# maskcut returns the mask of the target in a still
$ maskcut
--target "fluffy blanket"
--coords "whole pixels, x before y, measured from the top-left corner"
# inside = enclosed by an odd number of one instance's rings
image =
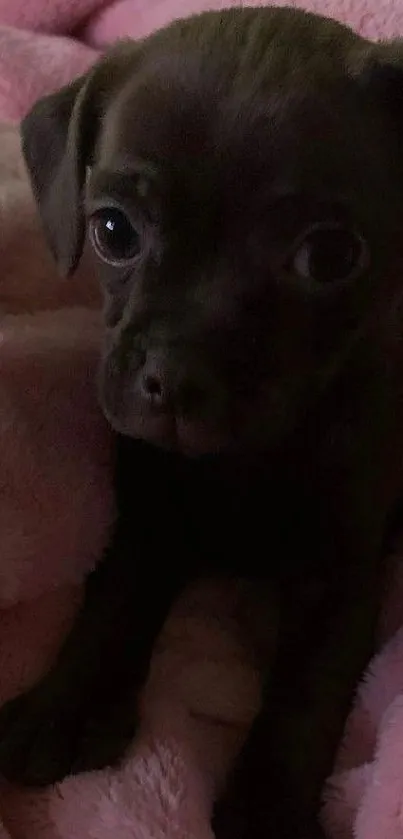
[[[80,600],[82,575],[95,563],[105,542],[113,512],[110,475],[111,439],[96,406],[93,377],[99,329],[95,285],[86,270],[66,286],[58,283],[39,230],[20,158],[16,133],[5,125],[0,130],[0,533],[0,702],[32,683],[51,660]],[[211,584],[188,591],[177,605],[159,641],[144,698],[142,730],[122,768],[69,779],[52,790],[29,792],[0,783],[0,839],[154,839],[211,839],[209,820],[212,800],[256,710],[259,684],[244,648],[239,644],[233,617],[243,596],[242,589]],[[398,551],[385,601],[378,652],[359,686],[335,769],[325,791],[323,817],[330,838],[348,839],[403,839],[403,570]],[[91,65],[100,49],[122,35],[140,37],[174,17],[204,8],[232,3],[209,0],[0,0],[0,118],[17,121],[37,97],[59,86]],[[340,18],[373,39],[397,36],[403,32],[403,0],[306,0],[310,8]]]

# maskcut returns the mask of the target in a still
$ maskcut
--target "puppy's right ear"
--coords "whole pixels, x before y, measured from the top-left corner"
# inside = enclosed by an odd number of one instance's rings
[[[91,101],[91,72],[56,93],[39,100],[22,122],[21,128],[23,152],[48,241],[62,274],[67,275],[73,272],[77,266],[83,249],[85,233],[85,223],[83,205],[83,191],[86,175],[86,170],[94,145],[98,119]]]

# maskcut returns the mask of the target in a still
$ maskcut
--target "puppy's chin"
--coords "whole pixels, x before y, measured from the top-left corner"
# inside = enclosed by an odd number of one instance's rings
[[[185,456],[193,458],[224,453],[231,453],[234,449],[234,443],[229,437],[202,422],[186,420],[169,415],[146,417],[140,414],[134,416],[113,411],[104,405],[103,410],[106,418],[113,429],[120,434],[147,442],[165,450],[179,453]]]

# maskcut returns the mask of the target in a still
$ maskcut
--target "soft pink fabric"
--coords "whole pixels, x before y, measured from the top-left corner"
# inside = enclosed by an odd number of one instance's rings
[[[235,0],[152,0],[116,0],[115,3],[108,4],[88,22],[84,35],[87,42],[95,47],[103,47],[113,39],[130,36],[137,38],[146,35],[154,29],[164,25],[176,17],[189,15],[194,12],[215,8],[224,8],[241,4]],[[305,0],[278,0],[275,5],[305,8],[334,17],[358,30],[366,37],[374,39],[400,36],[403,32],[403,5],[401,0]],[[247,1],[240,5],[269,5],[263,0]]]
[[[97,317],[84,307],[83,292],[78,285],[75,309],[73,294],[51,284],[56,281],[32,213],[32,206],[15,152],[9,151],[7,131],[0,142],[0,213],[3,231],[0,242],[0,501],[1,560],[0,573],[0,701],[31,683],[51,660],[81,598],[78,581],[93,564],[106,537],[112,514],[108,433],[97,410],[92,384],[98,331]],[[47,792],[34,793],[0,784],[0,839],[177,839],[212,839],[208,821],[213,797],[258,705],[258,680],[242,647],[237,642],[231,615],[240,592],[209,585],[187,592],[175,609],[156,651],[150,681],[143,701],[143,723],[139,738],[123,768],[72,779]],[[403,563],[397,561],[384,611],[380,649],[359,688],[334,773],[327,786],[324,818],[330,838],[348,839],[403,839]],[[0,117],[17,121],[40,94],[47,93],[85,70],[96,57],[96,50],[123,36],[140,37],[177,16],[225,4],[215,0],[0,0]],[[311,9],[340,18],[373,39],[398,36],[403,33],[403,0],[306,0]]]

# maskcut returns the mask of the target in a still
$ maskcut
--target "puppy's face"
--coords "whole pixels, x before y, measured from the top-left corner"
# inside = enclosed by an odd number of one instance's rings
[[[383,104],[378,83],[393,84],[368,57],[369,46],[343,27],[303,13],[264,9],[210,14],[178,23],[139,45],[124,44],[106,58],[90,76],[38,107],[23,125],[26,155],[53,247],[61,261],[70,267],[79,257],[84,227],[96,259],[105,301],[105,333],[101,371],[101,398],[106,415],[118,431],[189,453],[269,448],[298,423],[379,320],[379,312],[394,299],[403,249],[401,241],[403,172],[399,158],[398,116]],[[39,136],[46,108],[59,132],[59,155],[53,150],[54,165]]]

